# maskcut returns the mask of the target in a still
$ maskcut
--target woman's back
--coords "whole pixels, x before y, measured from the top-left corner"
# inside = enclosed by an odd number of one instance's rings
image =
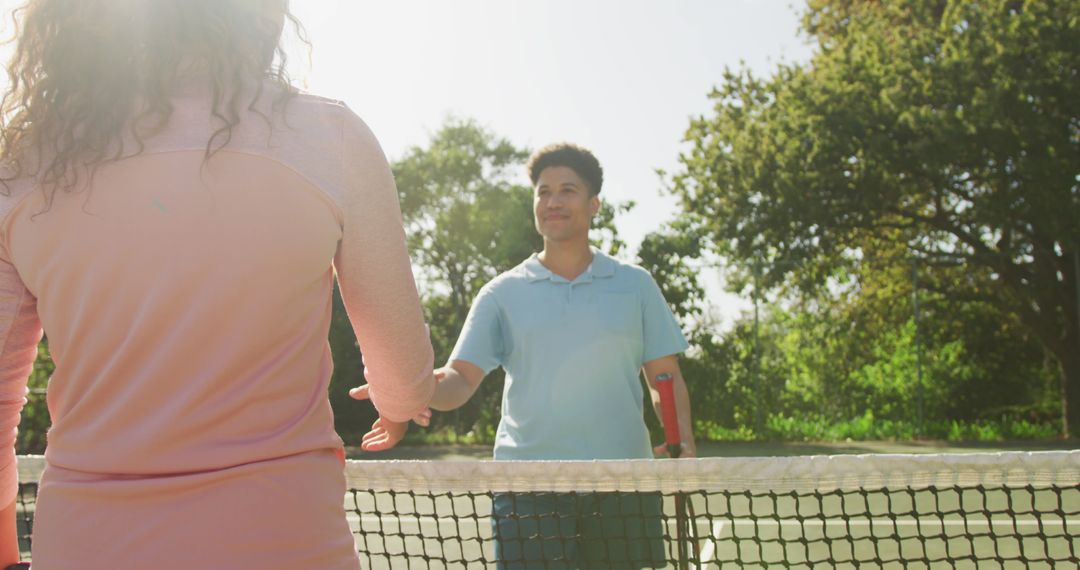
[[[330,317],[331,263],[341,236],[341,128],[348,111],[330,102],[304,97],[289,103],[291,130],[279,124],[271,131],[260,116],[245,117],[228,147],[204,164],[204,147],[212,129],[203,99],[193,95],[179,98],[169,126],[138,155],[99,167],[89,189],[58,194],[47,210],[43,193],[16,187],[0,227],[0,247],[34,297],[58,367],[49,385],[48,399],[53,421],[47,454],[51,464],[79,471],[127,475],[179,473],[217,468],[340,444],[332,429],[326,395],[331,363],[326,340]]]

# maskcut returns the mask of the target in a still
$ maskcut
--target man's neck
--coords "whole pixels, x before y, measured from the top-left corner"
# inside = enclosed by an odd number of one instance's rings
[[[569,281],[573,281],[587,269],[593,260],[593,254],[587,240],[566,242],[552,242],[545,240],[543,251],[538,256],[540,262],[553,273]]]

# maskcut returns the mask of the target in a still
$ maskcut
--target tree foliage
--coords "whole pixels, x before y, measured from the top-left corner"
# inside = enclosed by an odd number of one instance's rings
[[[654,279],[660,287],[665,299],[686,328],[692,324],[694,319],[702,315],[706,302],[698,266],[695,262],[700,259],[704,243],[704,235],[700,224],[694,224],[685,217],[675,221],[658,231],[646,235],[638,251],[639,263]]]
[[[747,71],[727,72],[713,95],[714,112],[693,122],[687,137],[693,148],[683,157],[684,170],[675,180],[675,191],[722,256],[765,269],[757,280],[761,288],[785,286],[805,292],[828,292],[885,244],[890,255],[917,259],[925,270],[920,286],[946,300],[992,307],[1004,318],[1019,322],[1058,360],[1068,392],[1070,426],[1080,427],[1080,343],[1075,256],[1080,246],[1080,100],[1080,3],[1067,0],[910,0],[899,2],[811,0],[803,25],[818,50],[808,65],[781,65],[771,77],[759,78]],[[745,268],[734,282],[748,284],[755,280]]]
[[[411,147],[393,166],[415,268],[419,276],[422,296],[436,354],[437,366],[446,361],[461,329],[473,299],[483,285],[503,271],[510,269],[541,247],[540,238],[532,228],[531,189],[519,183],[521,168],[529,152],[493,134],[471,120],[450,118],[431,138],[427,145]],[[432,429],[448,428],[449,433],[462,435],[474,432],[475,439],[484,440],[493,430],[498,417],[502,375],[496,371],[464,407],[448,414],[435,414]]]

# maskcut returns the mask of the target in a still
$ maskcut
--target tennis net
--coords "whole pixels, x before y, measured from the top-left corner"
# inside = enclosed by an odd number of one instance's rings
[[[497,557],[509,568],[560,568],[567,559],[586,560],[589,568],[1049,568],[1080,567],[1080,451],[918,455],[871,455],[566,462],[516,462],[348,461],[345,504],[364,568],[493,568]],[[24,549],[29,549],[37,479],[44,461],[39,457],[20,457],[19,514]]]

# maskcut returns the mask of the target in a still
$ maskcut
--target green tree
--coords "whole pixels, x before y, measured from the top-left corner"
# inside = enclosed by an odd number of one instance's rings
[[[650,273],[659,286],[666,300],[680,319],[685,329],[694,325],[697,318],[701,317],[705,306],[705,293],[699,278],[700,269],[695,262],[700,260],[705,239],[700,223],[692,223],[688,217],[683,217],[658,231],[646,235],[638,251],[638,259],[641,266]]]
[[[763,288],[786,284],[804,291],[828,289],[837,277],[861,264],[868,240],[889,240],[928,269],[925,287],[953,301],[984,304],[1020,322],[1059,363],[1070,430],[1080,430],[1080,314],[1076,257],[1080,249],[1080,63],[1080,3],[1070,0],[911,0],[894,2],[810,0],[803,27],[818,49],[808,65],[780,65],[772,76],[761,80],[747,71],[726,73],[722,85],[713,92],[714,112],[693,122],[687,137],[692,146],[673,187],[722,256],[767,268],[759,280]]]

